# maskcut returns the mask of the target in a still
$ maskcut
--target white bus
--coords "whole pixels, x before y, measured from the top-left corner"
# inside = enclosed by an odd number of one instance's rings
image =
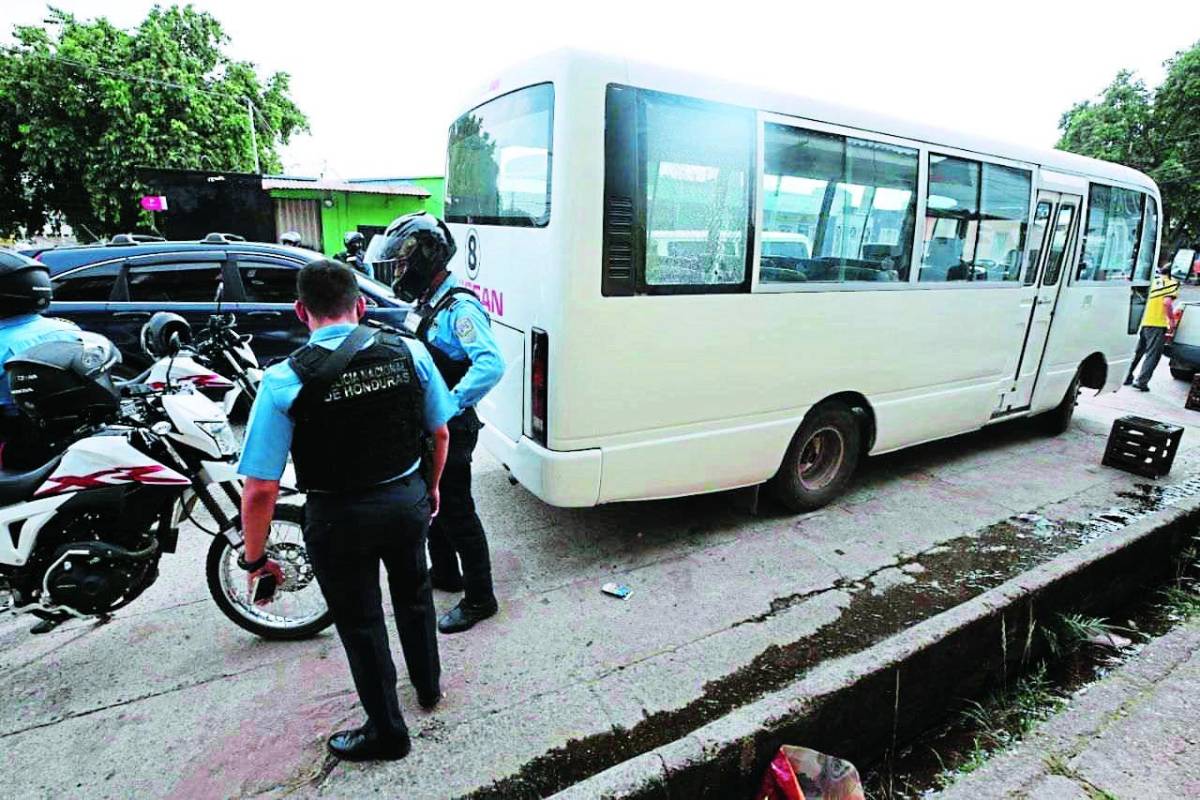
[[[1009,145],[769,91],[742,87],[618,59],[566,51],[535,59],[496,78],[450,129],[445,214],[460,247],[452,266],[485,299],[510,368],[481,406],[484,444],[528,490],[554,506],[582,506],[716,491],[768,483],[792,510],[818,508],[842,491],[860,459],[1018,417],[1044,415],[1048,429],[1066,429],[1080,386],[1113,392],[1127,371],[1159,241],[1160,195],[1150,178],[1134,170],[1057,151]],[[676,256],[667,241],[689,242]]]

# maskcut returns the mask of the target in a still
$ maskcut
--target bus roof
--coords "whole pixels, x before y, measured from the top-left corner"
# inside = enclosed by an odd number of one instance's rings
[[[730,82],[720,78],[574,49],[559,49],[531,59],[502,72],[471,105],[477,105],[489,99],[525,86],[547,81],[584,80],[590,78],[760,110],[766,112],[840,125],[872,133],[892,136],[968,152],[1025,162],[1068,174],[1097,178],[1144,188],[1158,196],[1157,186],[1147,175],[1128,167],[1055,149],[1011,143],[972,133],[952,130],[821,100]]]

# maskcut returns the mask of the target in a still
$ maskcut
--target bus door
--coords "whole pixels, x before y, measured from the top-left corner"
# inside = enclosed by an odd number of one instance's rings
[[[1003,394],[994,417],[1027,409],[1031,403],[1061,288],[1070,270],[1074,249],[1069,246],[1076,228],[1082,199],[1079,195],[1039,191],[1032,225],[1029,234],[1024,280],[1027,288],[1023,294],[1022,307],[1025,323],[1021,354],[1011,389]]]

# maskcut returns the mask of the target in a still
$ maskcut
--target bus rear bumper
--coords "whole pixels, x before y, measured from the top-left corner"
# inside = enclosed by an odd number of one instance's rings
[[[561,452],[548,450],[524,436],[515,442],[486,422],[480,432],[480,440],[486,449],[506,467],[514,478],[537,497],[550,505],[562,507],[588,507],[597,505],[600,491],[602,458],[600,449]]]

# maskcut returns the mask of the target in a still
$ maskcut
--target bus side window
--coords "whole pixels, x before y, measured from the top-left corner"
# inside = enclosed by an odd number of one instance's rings
[[[772,123],[766,124],[764,132],[764,173],[762,177],[763,229],[761,233],[761,283],[800,282],[892,282],[908,280],[918,172],[918,150]],[[812,256],[785,255],[780,246],[785,237],[795,237]]]
[[[919,280],[923,282],[962,281],[1004,282],[1021,280],[1020,255],[1024,248],[1028,224],[1032,174],[1026,170],[930,153],[924,250]]]
[[[1144,194],[1137,191],[1093,183],[1090,187],[1083,254],[1076,279],[1080,281],[1127,281],[1131,279],[1136,264],[1142,266],[1138,257],[1139,231],[1142,219]],[[1148,261],[1147,274],[1152,265]],[[1148,256],[1152,261],[1153,251]]]
[[[749,291],[752,180],[755,173],[755,115],[747,109],[613,84],[607,88],[605,142],[605,200],[603,293],[607,296],[639,294],[684,294]]]

